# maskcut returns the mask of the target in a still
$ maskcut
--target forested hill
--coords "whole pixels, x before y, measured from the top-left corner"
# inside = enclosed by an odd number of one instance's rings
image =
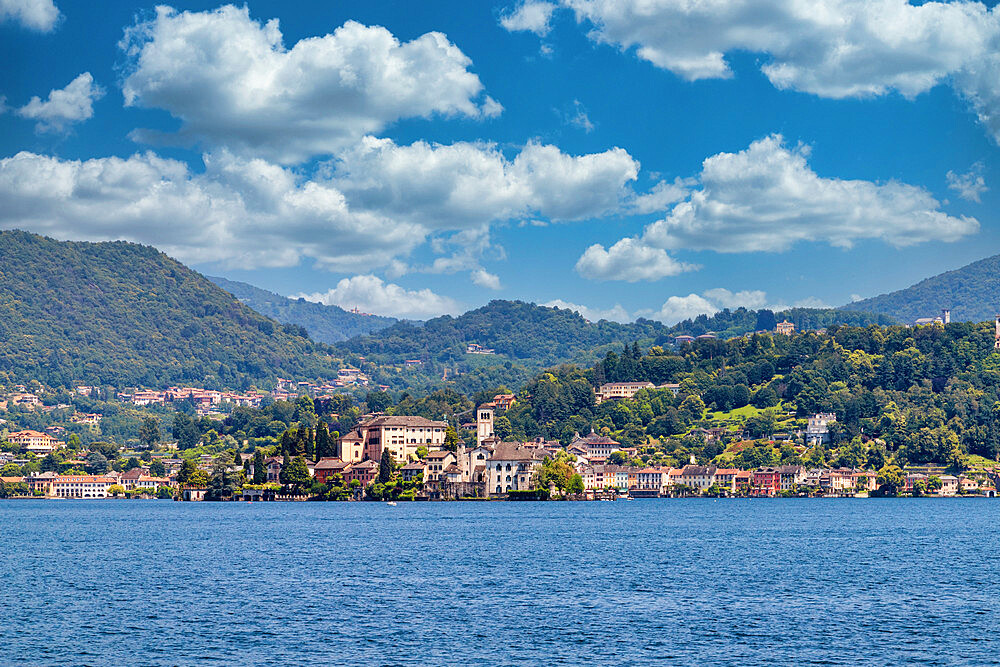
[[[388,327],[397,322],[395,318],[355,314],[336,306],[331,306],[287,297],[241,282],[233,281],[220,277],[206,276],[213,282],[256,311],[282,323],[293,324],[304,327],[314,340],[332,344]]]
[[[906,323],[910,323],[919,318],[939,316],[942,309],[950,309],[952,321],[969,321],[978,322],[992,320],[1000,308],[1000,255],[994,255],[963,267],[928,278],[908,288],[844,305],[845,309],[879,312],[891,315]]]
[[[313,343],[298,326],[281,325],[251,309],[207,279],[151,247],[122,242],[62,242],[19,231],[0,231],[0,382],[11,384],[36,379],[52,386],[68,386],[74,383],[156,387],[190,382],[209,387],[270,386],[276,376],[301,377],[333,377],[339,365],[325,345]]]
[[[519,301],[494,300],[488,304],[457,317],[445,316],[432,319],[423,324],[399,323],[370,335],[358,337],[336,346],[337,350],[389,363],[410,359],[447,364],[460,364],[480,355],[467,355],[467,344],[474,343],[492,349],[502,358],[528,367],[539,368],[571,360],[591,362],[605,353],[603,347],[639,341],[648,344],[661,344],[668,340],[668,328],[661,323],[642,319],[628,325],[605,321],[590,323],[574,311],[536,305]]]
[[[795,325],[796,331],[814,330],[841,325],[864,327],[873,324],[887,326],[900,323],[896,318],[889,315],[855,310],[804,308],[793,308],[776,312],[765,309],[754,311],[741,307],[734,310],[725,309],[711,316],[701,315],[681,322],[671,328],[671,333],[676,335],[684,334],[697,336],[708,332],[712,332],[724,339],[762,330],[773,331],[777,322],[790,321]]]

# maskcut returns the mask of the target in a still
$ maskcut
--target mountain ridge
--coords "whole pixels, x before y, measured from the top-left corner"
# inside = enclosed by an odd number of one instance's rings
[[[862,310],[887,314],[910,324],[920,318],[939,316],[942,309],[950,309],[952,321],[991,321],[1000,310],[1000,254],[978,260],[967,265],[926,278],[908,287],[844,305],[839,309]]]
[[[327,305],[284,296],[244,282],[230,280],[222,277],[204,276],[256,311],[281,323],[303,326],[314,340],[329,344],[337,343],[390,326],[398,322],[397,318],[352,313],[334,305]]]

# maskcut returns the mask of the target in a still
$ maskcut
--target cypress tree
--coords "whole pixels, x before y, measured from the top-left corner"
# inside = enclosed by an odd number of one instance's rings
[[[267,473],[265,465],[265,458],[262,449],[257,449],[254,454],[254,465],[253,484],[264,484],[267,480]]]
[[[378,481],[383,484],[390,482],[393,469],[393,460],[388,448],[383,448],[379,466]]]
[[[320,420],[317,426],[315,438],[315,460],[317,461],[325,457],[331,457],[335,456],[332,440],[325,421]]]

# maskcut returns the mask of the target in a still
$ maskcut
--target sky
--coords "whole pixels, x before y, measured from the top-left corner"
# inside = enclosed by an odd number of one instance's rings
[[[897,289],[1000,251],[1000,9],[975,2],[909,4],[898,0],[704,0],[614,0],[367,2],[138,3],[0,0],[0,229],[19,228],[66,240],[127,240],[153,245],[203,273],[240,280],[280,293],[385,315],[418,319],[463,312],[499,298],[572,308],[591,320],[645,317],[670,322],[727,307],[836,306]]]

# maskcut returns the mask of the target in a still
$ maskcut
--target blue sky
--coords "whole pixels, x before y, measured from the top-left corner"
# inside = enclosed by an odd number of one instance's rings
[[[102,3],[0,0],[0,96],[0,228],[22,228],[65,239],[126,239],[154,245],[201,271],[249,282],[275,291],[406,318],[456,313],[499,297],[575,306],[587,317],[678,319],[725,306],[836,305],[894,289],[1000,251],[997,187],[1000,132],[1000,11],[977,3],[820,0],[805,15],[793,1],[706,2],[695,11],[681,1],[562,0],[558,2],[254,2],[246,5]]]

